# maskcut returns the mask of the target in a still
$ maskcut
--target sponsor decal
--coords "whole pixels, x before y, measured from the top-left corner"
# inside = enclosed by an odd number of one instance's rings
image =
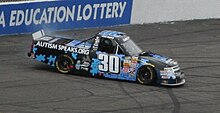
[[[131,58],[131,62],[130,71],[131,75],[134,75],[135,71],[138,61],[138,57],[133,57]]]
[[[93,45],[93,50],[97,50],[98,49],[99,41],[100,43],[100,38],[97,36],[95,39],[95,41]]]
[[[89,50],[87,49],[74,47],[62,45],[55,44],[46,42],[39,41],[34,45],[37,46],[45,48],[53,49],[61,51],[69,52],[81,54],[88,55],[89,54]]]
[[[84,70],[88,71],[89,70],[90,62],[91,61],[89,57],[90,56],[87,56],[83,57],[82,61],[78,60],[77,61],[75,65],[76,69],[79,70],[81,69]]]
[[[129,73],[130,71],[129,70],[131,63],[131,57],[125,57],[125,59],[123,63],[123,69],[122,69],[124,73]]]
[[[77,60],[77,62],[75,66],[76,69],[79,70],[81,65],[81,61],[79,60]]]
[[[130,75],[134,76],[138,62],[138,57],[126,57],[123,64],[123,69],[122,69],[124,73],[130,73]]]
[[[123,42],[125,42],[129,40],[131,38],[129,37],[125,37],[124,39],[123,37]]]

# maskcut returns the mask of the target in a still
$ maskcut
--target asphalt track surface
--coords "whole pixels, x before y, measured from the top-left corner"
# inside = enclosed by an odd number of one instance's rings
[[[68,36],[75,36],[80,38],[84,38],[90,36],[103,29],[111,29],[126,32],[141,48],[169,56],[177,60],[186,74],[186,84],[181,87],[166,87],[141,85],[137,83],[114,80],[94,78],[75,75],[65,75],[57,73],[55,69],[27,57],[26,53],[29,51],[31,43],[31,35],[4,36],[0,37],[0,113],[220,113],[220,20],[202,20],[198,21],[176,22],[156,24],[136,25],[115,27],[77,30],[61,32],[57,32],[57,34]]]

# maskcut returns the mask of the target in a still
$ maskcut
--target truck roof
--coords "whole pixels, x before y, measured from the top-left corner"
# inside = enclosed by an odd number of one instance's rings
[[[126,34],[122,32],[109,30],[105,30],[98,33],[98,34],[102,36],[102,37],[113,38],[118,38],[126,36]]]

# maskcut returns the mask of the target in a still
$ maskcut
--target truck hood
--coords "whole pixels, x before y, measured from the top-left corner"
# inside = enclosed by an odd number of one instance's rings
[[[145,53],[141,53],[140,56],[141,58],[145,58],[150,60],[152,62],[159,62],[159,63],[164,65],[167,66],[171,67],[174,66],[178,65],[177,61],[176,61],[171,58],[165,56],[150,52],[143,52]]]

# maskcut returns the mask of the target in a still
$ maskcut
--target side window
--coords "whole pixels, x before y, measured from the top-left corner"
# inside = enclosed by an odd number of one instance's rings
[[[117,54],[124,54],[124,53],[120,47],[118,45],[115,52]]]
[[[99,51],[105,52],[110,54],[114,54],[116,50],[117,45],[116,44],[113,40],[106,38],[101,38],[99,45],[98,50]]]

